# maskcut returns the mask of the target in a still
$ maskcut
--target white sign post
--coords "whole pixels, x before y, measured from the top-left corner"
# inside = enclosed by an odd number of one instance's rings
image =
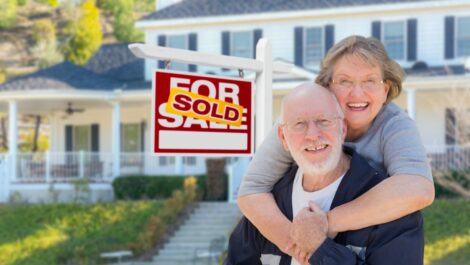
[[[255,86],[256,86],[255,106],[256,112],[256,118],[255,131],[256,129],[255,142],[256,146],[260,145],[268,132],[272,125],[272,80],[273,72],[289,73],[294,66],[291,64],[272,61],[272,54],[270,42],[265,38],[263,38],[258,41],[256,49],[256,59],[252,59],[221,55],[204,53],[196,51],[192,51],[158,46],[145,44],[130,44],[129,48],[137,57],[150,59],[175,61],[179,62],[231,69],[250,71],[256,72]]]

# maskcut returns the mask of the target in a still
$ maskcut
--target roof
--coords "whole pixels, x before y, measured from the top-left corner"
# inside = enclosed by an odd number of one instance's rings
[[[79,89],[109,91],[123,87],[123,83],[95,73],[81,66],[68,62],[64,62],[28,75],[18,77],[10,80],[0,86],[0,91],[34,90],[54,89],[61,90],[68,90]]]
[[[242,15],[259,13],[278,12],[312,9],[325,9],[341,7],[349,7],[370,5],[402,3],[431,1],[429,0],[288,0],[235,0],[184,0],[174,4],[145,16],[140,19],[141,21],[148,20],[162,20],[184,18],[207,17],[212,16],[235,15]]]
[[[466,69],[463,64],[459,65],[430,66],[432,67],[427,66],[425,62],[416,62],[413,67],[405,69],[406,74],[411,77],[415,77],[438,76],[442,76],[463,75],[469,73],[470,71]]]
[[[135,56],[129,49],[128,44],[123,43],[113,44],[102,45],[98,51],[92,56],[84,67],[96,73],[105,75],[110,78],[125,82],[132,82],[144,80],[144,60]]]

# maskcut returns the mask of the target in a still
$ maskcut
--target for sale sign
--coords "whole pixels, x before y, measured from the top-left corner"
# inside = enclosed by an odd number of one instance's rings
[[[154,77],[153,90],[153,109],[152,113],[154,138],[154,153],[158,155],[179,154],[198,155],[253,155],[253,99],[252,82],[241,79],[192,74],[172,71],[157,70]]]

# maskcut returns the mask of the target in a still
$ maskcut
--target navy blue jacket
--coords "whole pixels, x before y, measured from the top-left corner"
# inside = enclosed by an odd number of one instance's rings
[[[380,265],[423,265],[424,240],[423,229],[423,221],[420,212],[416,212],[391,222],[358,230],[339,233],[335,239],[326,239],[309,259],[309,264],[320,265],[357,265],[361,264]],[[262,236],[255,226],[244,217],[237,226],[230,237],[228,257],[225,262],[226,265],[239,265],[243,264],[250,265],[290,265],[291,257],[283,253],[272,243]],[[365,159],[351,149],[345,147],[344,151],[352,156],[350,167],[340,184],[331,205],[331,209],[353,200],[373,187],[385,178],[369,165]],[[275,186],[272,192],[279,208],[289,220],[293,220],[292,201],[292,191],[294,178],[298,167],[294,165]],[[271,261],[262,263],[259,258],[263,255],[264,259],[270,259]]]

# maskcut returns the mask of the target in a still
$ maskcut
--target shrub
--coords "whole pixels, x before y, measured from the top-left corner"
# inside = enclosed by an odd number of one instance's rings
[[[0,16],[0,29],[6,29],[10,28],[15,24],[16,18],[17,5],[16,0],[4,0],[0,1],[0,11],[1,9]]]
[[[205,180],[205,176],[192,176],[196,179],[191,181],[191,178],[185,182],[185,176],[126,176],[122,177],[119,177],[114,180],[112,184],[115,195],[117,199],[132,199],[134,200],[144,198],[169,198],[175,190],[182,190],[185,184],[195,190],[188,193],[188,196],[195,198],[199,193],[202,198],[204,196],[205,188],[204,184]],[[196,184],[196,188],[192,187]]]

